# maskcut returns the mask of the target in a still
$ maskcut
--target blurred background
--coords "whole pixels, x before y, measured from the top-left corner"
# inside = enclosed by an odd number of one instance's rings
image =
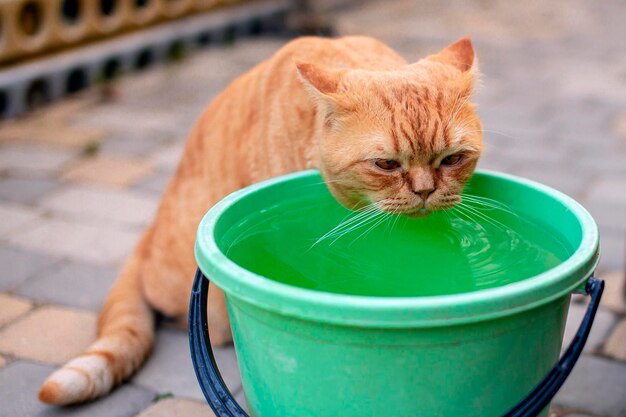
[[[187,135],[202,110],[232,79],[268,57],[292,37],[310,34],[326,36],[365,34],[382,40],[412,62],[467,34],[473,38],[483,78],[476,97],[485,129],[486,151],[479,166],[537,179],[574,197],[592,213],[601,231],[601,261],[597,273],[608,285],[586,351],[552,406],[553,416],[626,417],[626,271],[626,3],[619,0],[596,2],[573,0],[511,2],[502,0],[421,1],[289,0],[279,1],[147,0],[0,0],[0,292],[0,416],[123,416],[212,415],[197,386],[189,358],[186,334],[165,322],[159,329],[155,351],[144,368],[128,383],[103,400],[84,406],[52,409],[35,401],[38,386],[53,368],[82,350],[94,338],[96,313],[121,264],[156,210],[162,191],[176,167]],[[228,383],[239,399],[244,399],[231,346],[216,352]],[[583,317],[586,299],[573,298],[565,338],[570,338]]]

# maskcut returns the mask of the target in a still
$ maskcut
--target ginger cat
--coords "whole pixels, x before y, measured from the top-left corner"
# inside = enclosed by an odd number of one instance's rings
[[[309,37],[291,41],[274,55],[231,83],[208,107],[191,132],[181,162],[165,193],[154,222],[144,234],[106,299],[98,320],[98,339],[80,356],[70,361],[46,380],[39,393],[40,401],[59,405],[87,401],[106,394],[136,371],[149,354],[154,340],[154,310],[182,320],[186,318],[192,282],[196,265],[193,252],[196,229],[203,214],[220,199],[239,188],[275,176],[307,168],[319,168],[332,194],[346,207],[357,210],[362,202],[379,202],[379,210],[423,217],[433,210],[448,208],[459,202],[463,186],[472,174],[482,149],[482,127],[470,100],[477,71],[471,41],[465,37],[437,53],[410,65],[384,44],[368,37],[346,37],[334,40]],[[213,285],[208,304],[211,338],[218,345],[232,340],[223,294]]]

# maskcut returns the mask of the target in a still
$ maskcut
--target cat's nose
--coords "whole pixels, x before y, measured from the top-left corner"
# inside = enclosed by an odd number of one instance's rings
[[[434,188],[428,188],[426,189],[414,189],[413,192],[421,197],[424,203],[425,203],[427,199],[435,190]]]

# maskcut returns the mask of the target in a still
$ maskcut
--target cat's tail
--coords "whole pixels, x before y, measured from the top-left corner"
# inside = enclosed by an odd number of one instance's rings
[[[64,405],[87,401],[106,394],[136,371],[150,352],[154,338],[154,314],[143,294],[141,287],[139,257],[132,256],[109,293],[99,317],[98,326],[98,338],[84,353],[68,362],[60,369],[51,374],[40,388],[39,399],[47,404]]]

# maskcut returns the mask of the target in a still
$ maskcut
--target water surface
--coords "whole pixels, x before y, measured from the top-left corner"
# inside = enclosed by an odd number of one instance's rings
[[[471,206],[480,213],[456,210],[435,213],[426,218],[411,219],[397,216],[380,216],[343,234],[335,233],[321,240],[319,239],[344,221],[360,214],[346,210],[330,197],[326,199],[313,198],[297,200],[251,214],[229,230],[219,244],[229,258],[249,270],[279,282],[313,290],[356,295],[408,297],[464,293],[508,284],[528,278],[552,268],[568,257],[572,252],[565,241],[545,225],[525,219],[515,213],[514,207],[496,208]]]

